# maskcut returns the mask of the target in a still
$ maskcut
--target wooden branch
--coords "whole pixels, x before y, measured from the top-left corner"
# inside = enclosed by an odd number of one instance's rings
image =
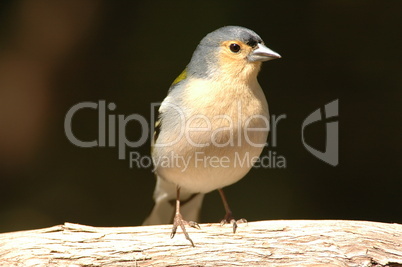
[[[196,245],[194,249],[179,230],[173,240],[169,238],[172,225],[108,228],[93,227],[69,223],[44,229],[0,234],[0,266],[390,266],[394,267],[402,266],[402,225],[361,221],[262,221],[239,225],[238,232],[234,235],[230,225],[221,226],[217,224],[201,224],[201,230],[188,228],[189,233]]]

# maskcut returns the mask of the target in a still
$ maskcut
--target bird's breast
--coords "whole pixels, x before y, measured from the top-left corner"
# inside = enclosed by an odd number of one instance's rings
[[[206,192],[231,184],[242,178],[251,168],[256,157],[259,157],[266,142],[269,129],[268,106],[264,95],[257,81],[248,85],[236,86],[225,84],[213,83],[201,81],[195,81],[183,92],[185,95],[181,104],[176,106],[176,110],[170,110],[170,115],[164,114],[167,120],[174,118],[175,127],[167,127],[162,119],[162,130],[155,145],[153,156],[158,174],[165,178],[190,190]],[[162,166],[161,161],[157,162],[161,157],[171,162]],[[180,162],[180,166],[175,166]]]
[[[256,79],[246,83],[211,82],[199,79],[192,82],[192,85],[186,88],[183,104],[186,108],[186,117],[189,134],[195,140],[204,141],[209,139],[211,142],[215,142],[219,145],[229,144],[242,146],[241,139],[251,137],[250,142],[254,144],[255,139],[264,136],[264,128],[269,130],[268,113],[268,105],[264,94]],[[197,132],[196,129],[202,129]]]

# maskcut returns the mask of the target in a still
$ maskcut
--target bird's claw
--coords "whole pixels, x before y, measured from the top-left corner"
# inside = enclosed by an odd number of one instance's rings
[[[235,220],[232,214],[231,213],[227,213],[225,216],[225,217],[222,221],[221,219],[221,224],[222,226],[226,224],[231,224],[233,228],[233,233],[236,233],[237,225],[239,223],[247,223],[247,220],[243,218],[239,219],[240,220]]]
[[[172,231],[170,236],[172,239],[175,235],[178,227],[179,225],[184,234],[186,239],[190,242],[193,247],[195,247],[195,246],[192,240],[186,230],[185,225],[198,229],[201,229],[198,223],[197,223],[193,221],[186,221],[182,218],[181,214],[176,214],[173,221],[173,226]]]

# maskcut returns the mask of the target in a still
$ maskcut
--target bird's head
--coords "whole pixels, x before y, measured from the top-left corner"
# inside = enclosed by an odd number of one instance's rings
[[[214,79],[217,80],[225,80],[230,82],[234,80],[239,81],[244,80],[245,82],[252,78],[256,77],[261,66],[261,62],[282,57],[278,54],[265,46],[263,40],[254,32],[246,28],[237,26],[227,26],[218,29],[205,36],[197,47],[187,68],[187,73],[193,77]]]

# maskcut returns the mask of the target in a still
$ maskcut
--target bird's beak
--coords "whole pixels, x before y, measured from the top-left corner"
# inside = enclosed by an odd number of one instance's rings
[[[281,58],[281,56],[277,53],[273,51],[264,45],[263,44],[259,44],[258,43],[257,48],[254,49],[248,57],[248,60],[251,62],[261,62],[279,58]]]

